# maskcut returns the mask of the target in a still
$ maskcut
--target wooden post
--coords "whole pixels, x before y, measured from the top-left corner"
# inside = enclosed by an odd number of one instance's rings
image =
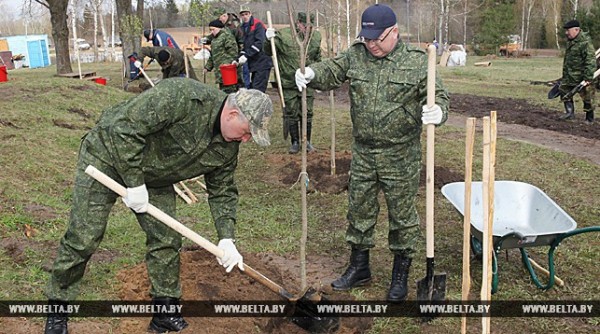
[[[472,176],[473,152],[476,118],[468,118],[466,122],[465,161],[465,185],[464,208],[463,237],[463,256],[462,279],[462,301],[468,300],[471,283],[470,266],[470,242],[471,220],[471,198]],[[463,314],[461,321],[461,333],[465,334],[467,325],[467,317]]]

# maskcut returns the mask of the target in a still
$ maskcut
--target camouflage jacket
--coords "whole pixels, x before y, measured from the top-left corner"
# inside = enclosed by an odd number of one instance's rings
[[[571,86],[575,86],[584,80],[592,81],[594,72],[596,70],[595,49],[587,33],[582,31],[574,39],[567,42],[563,65],[563,73],[561,83],[562,85]]]
[[[133,187],[145,184],[149,187],[159,187],[166,186],[204,174],[208,194],[208,200],[213,218],[220,238],[233,238],[238,198],[237,186],[234,181],[234,173],[238,160],[239,142],[225,142],[220,132],[220,118],[222,106],[227,95],[218,89],[207,86],[197,81],[181,78],[170,78],[160,82],[153,88],[135,97],[104,110],[97,124],[85,137],[88,147],[87,153],[99,158],[107,164],[114,167],[127,187]]]
[[[210,57],[205,65],[205,69],[209,71],[214,71],[216,83],[222,83],[222,77],[218,66],[225,64],[230,64],[235,60],[237,60],[238,52],[238,46],[234,37],[228,29],[223,29],[212,39],[211,46],[211,53]]]
[[[399,40],[397,45],[387,56],[380,58],[373,57],[362,43],[356,42],[350,48],[334,58],[310,65],[316,75],[309,85],[320,90],[329,90],[339,87],[348,79],[350,86],[349,91],[351,102],[350,110],[353,127],[353,137],[358,143],[378,147],[385,147],[397,144],[414,144],[419,141],[422,127],[422,106],[426,104],[427,56],[424,50],[406,45]],[[449,98],[440,78],[436,75],[436,104],[440,106],[443,112],[442,123],[446,121],[449,104]]]
[[[300,54],[300,48],[293,36],[291,28],[287,27],[277,31],[276,36],[274,37],[279,68],[281,76],[282,87],[286,89],[296,89],[295,78],[295,72],[300,66],[299,60]],[[314,29],[309,42],[306,62],[306,66],[321,60],[321,33]],[[264,44],[264,49],[265,53],[272,56],[271,42]],[[298,32],[301,41],[304,37],[303,33]]]
[[[185,57],[183,51],[169,47],[142,47],[138,55],[143,63],[144,58],[148,57],[156,60],[159,64],[162,70],[163,79],[174,77],[185,77],[186,73]],[[162,63],[158,62],[158,57],[158,53],[162,50],[167,50],[171,54],[171,58],[166,63]],[[198,80],[192,66],[188,58],[188,66],[189,78],[196,80]]]

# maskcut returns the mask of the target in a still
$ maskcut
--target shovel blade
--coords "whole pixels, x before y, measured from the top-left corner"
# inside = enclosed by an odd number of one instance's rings
[[[426,277],[421,280],[417,282],[417,299],[420,301],[441,301],[445,300],[446,288],[446,281],[447,277],[446,273],[439,273],[441,274],[436,274],[430,277]]]
[[[304,294],[304,295],[295,302],[295,307],[293,316],[291,317],[291,321],[298,326],[311,333],[319,334],[334,333],[340,328],[340,321],[338,316],[325,316],[319,315],[317,305],[329,304],[329,301],[319,294],[313,289],[309,288]]]

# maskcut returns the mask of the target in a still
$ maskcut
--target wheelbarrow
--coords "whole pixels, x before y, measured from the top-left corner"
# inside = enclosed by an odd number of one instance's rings
[[[589,227],[576,229],[577,225],[573,219],[549,197],[537,187],[526,183],[514,181],[496,181],[494,188],[494,217],[492,233],[493,237],[493,262],[492,293],[496,293],[498,286],[497,253],[502,249],[519,248],[523,264],[527,269],[535,285],[539,288],[545,290],[551,289],[555,282],[554,252],[559,244],[565,239],[572,236],[593,231],[600,232],[600,226]],[[482,182],[472,182],[471,193],[471,248],[476,256],[480,256],[482,252],[483,228],[483,217]],[[547,284],[541,283],[533,269],[532,264],[525,248],[549,246],[548,257],[548,271],[549,279]],[[462,214],[464,214],[464,200],[465,182],[456,182],[444,185],[441,190],[446,199]]]

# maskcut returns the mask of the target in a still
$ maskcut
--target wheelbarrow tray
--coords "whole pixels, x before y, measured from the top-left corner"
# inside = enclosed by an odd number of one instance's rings
[[[494,181],[494,201],[493,242],[495,246],[502,249],[531,247],[551,245],[556,238],[575,229],[577,225],[575,221],[539,188],[526,183],[514,181]],[[471,193],[471,233],[476,239],[483,240],[483,205],[482,182],[472,182]],[[444,185],[441,189],[442,193],[459,212],[464,216],[464,200],[465,182],[456,182]]]

